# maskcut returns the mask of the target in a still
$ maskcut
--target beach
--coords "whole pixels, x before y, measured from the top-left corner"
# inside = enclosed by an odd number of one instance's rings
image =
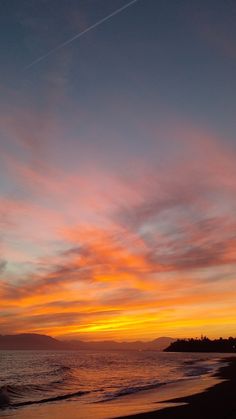
[[[229,361],[229,365],[221,367],[215,376],[223,381],[201,393],[186,397],[169,400],[172,403],[184,403],[184,405],[172,407],[169,407],[165,409],[137,415],[127,416],[125,418],[129,419],[133,418],[138,419],[152,418],[161,419],[206,419],[210,418],[219,419],[236,419],[236,357],[234,357],[226,360]]]
[[[92,417],[95,419],[124,418],[135,419],[155,418],[160,419],[193,419],[197,418],[206,419],[210,418],[219,419],[236,419],[236,357],[232,358],[221,358],[222,367],[212,376],[202,376],[195,379],[168,385],[155,389],[143,391],[135,394],[128,394],[115,400],[90,404],[79,402],[75,400],[67,400],[48,403],[36,404],[21,408],[17,408],[2,410],[1,414],[4,418],[15,419],[50,419],[56,418],[61,419],[71,418],[76,419],[88,419]]]

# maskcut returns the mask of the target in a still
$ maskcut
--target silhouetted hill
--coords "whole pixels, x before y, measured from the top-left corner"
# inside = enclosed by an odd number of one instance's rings
[[[213,352],[232,353],[236,352],[236,338],[230,337],[227,339],[218,338],[220,339],[211,340],[206,337],[202,337],[201,339],[179,339],[171,343],[165,350],[167,352]]]
[[[166,348],[173,342],[176,340],[170,337],[161,337],[147,343],[147,348],[154,349],[154,348],[159,350],[162,351]]]
[[[149,342],[135,341],[137,342],[121,342],[109,341],[87,342],[79,340],[63,341],[45,335],[35,334],[18,334],[16,335],[0,335],[0,350],[154,350],[161,351],[167,347],[174,339],[167,337],[161,337]]]
[[[75,341],[67,341],[68,347],[76,349],[84,349],[107,350],[152,350],[163,351],[170,343],[174,341],[174,339],[167,337],[161,337],[149,342],[138,341],[132,342],[127,342],[105,341],[88,342],[73,340]]]
[[[42,350],[63,349],[65,345],[64,343],[57,340],[49,336],[37,334],[18,334],[16,335],[0,335],[0,349],[3,350]]]

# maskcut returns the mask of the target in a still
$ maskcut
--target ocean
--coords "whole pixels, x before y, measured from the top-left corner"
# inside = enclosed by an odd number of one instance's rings
[[[208,376],[214,373],[218,367],[221,355],[216,354],[171,353],[148,351],[117,351],[111,352],[99,351],[95,352],[75,351],[0,351],[0,415],[12,410],[21,409],[25,406],[55,403],[63,401],[76,401],[80,404],[88,404],[105,403],[123,398],[125,396],[149,390],[159,391],[163,386],[173,385],[177,383],[192,383],[200,378]]]

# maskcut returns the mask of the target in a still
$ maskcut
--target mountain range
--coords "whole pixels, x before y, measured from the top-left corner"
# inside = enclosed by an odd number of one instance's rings
[[[170,345],[175,339],[168,337],[160,337],[149,342],[138,341],[132,342],[101,341],[97,341],[65,340],[61,340],[45,335],[24,333],[26,334],[4,335],[0,335],[0,350],[153,350],[162,351]]]

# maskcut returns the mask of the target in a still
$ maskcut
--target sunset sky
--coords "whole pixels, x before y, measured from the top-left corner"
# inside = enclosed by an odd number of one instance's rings
[[[0,0],[0,44],[1,56],[0,79],[0,334],[30,332],[47,334],[56,337],[90,340],[149,340],[160,336],[185,337],[205,335],[213,337],[236,335],[236,52],[236,2],[232,0],[139,0],[71,42],[67,41],[127,4],[127,0]]]

